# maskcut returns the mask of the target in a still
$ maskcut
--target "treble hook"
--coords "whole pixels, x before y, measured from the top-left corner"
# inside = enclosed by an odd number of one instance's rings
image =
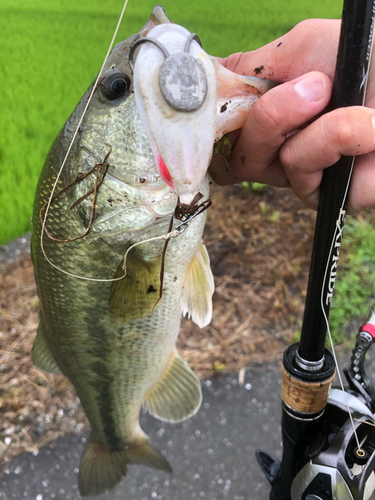
[[[184,215],[182,219],[182,223],[180,224],[176,227],[176,231],[180,234],[185,231],[185,230],[188,226],[188,223],[196,217],[205,211],[212,205],[212,200],[208,199],[198,206],[196,210],[190,214],[188,214]]]

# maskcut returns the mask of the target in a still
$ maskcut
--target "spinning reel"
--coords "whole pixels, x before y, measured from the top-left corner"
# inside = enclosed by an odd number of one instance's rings
[[[277,500],[368,500],[375,497],[373,493],[375,489],[375,420],[374,416],[375,400],[375,390],[365,371],[365,355],[375,340],[375,312],[371,311],[368,321],[360,328],[352,354],[350,367],[344,370],[348,385],[345,393],[340,389],[334,388],[329,392],[328,403],[322,413],[314,415],[298,414],[283,401],[283,460],[280,462],[263,451],[257,451],[257,458],[272,487],[270,499]]]
[[[302,468],[293,481],[291,491],[291,500],[352,500],[372,498],[372,494],[375,488],[375,447],[374,388],[366,374],[364,363],[366,353],[374,341],[375,314],[372,310],[368,323],[363,325],[357,335],[357,339],[351,358],[351,367],[344,370],[349,387],[344,394],[342,390],[334,388],[330,392],[326,411],[326,425],[325,440],[321,450]],[[359,449],[355,438],[352,423],[353,420],[360,446]],[[351,412],[351,419],[348,413],[347,404]]]

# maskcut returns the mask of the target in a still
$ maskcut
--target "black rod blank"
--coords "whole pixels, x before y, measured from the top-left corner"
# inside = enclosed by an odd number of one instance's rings
[[[305,309],[298,354],[304,361],[317,362],[323,358],[326,333],[326,324],[324,313],[328,318],[337,270],[337,264],[340,250],[347,198],[347,191],[354,158],[343,156],[336,164],[324,171],[321,186],[321,191],[315,229],[314,239],[309,280],[305,305]],[[357,0],[344,0],[342,22],[331,104],[331,109],[363,104],[371,50],[375,7],[375,1]]]

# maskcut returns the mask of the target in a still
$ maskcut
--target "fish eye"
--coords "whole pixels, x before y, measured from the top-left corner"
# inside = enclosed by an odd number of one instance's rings
[[[100,85],[101,90],[103,94],[106,99],[111,101],[117,99],[122,96],[126,93],[130,86],[130,81],[129,77],[121,72],[114,72],[104,78]]]

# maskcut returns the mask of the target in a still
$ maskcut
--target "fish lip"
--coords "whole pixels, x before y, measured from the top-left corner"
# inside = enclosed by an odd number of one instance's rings
[[[156,216],[155,220],[154,221],[154,225],[156,222],[156,224],[160,223],[169,218],[175,213],[173,212],[170,213],[170,214],[163,216]]]
[[[138,230],[130,231],[131,233],[138,234],[145,230],[149,227],[156,223],[157,224],[168,221],[174,213],[174,208],[169,214],[163,215],[158,215],[153,208],[147,205],[147,209],[152,217],[151,221],[147,223],[142,227]],[[99,221],[95,227],[96,231],[100,226],[102,224],[106,222],[112,218],[116,218],[120,215],[117,213],[111,215],[105,219]],[[124,234],[128,233],[125,231],[120,231],[115,234],[117,235]]]
[[[128,182],[122,178],[119,177],[113,174],[113,169],[116,168],[112,165],[109,166],[113,168],[111,169],[106,173],[106,177],[115,179],[115,180],[124,185],[131,185],[131,186],[135,185],[137,186],[142,184],[139,177],[132,174],[127,174],[125,175],[129,175],[129,180]],[[133,177],[132,182],[130,182],[130,177]]]
[[[117,182],[123,185],[133,187],[137,189],[140,188],[145,191],[160,190],[165,188],[165,182],[160,178],[162,177],[153,176],[149,178],[147,177],[141,177],[130,173],[125,175],[129,177],[127,180],[118,176],[113,174],[113,165],[112,168],[107,172],[106,177],[114,179]]]
[[[154,219],[141,228],[130,232],[122,231],[124,232],[117,232],[113,234],[107,235],[95,234],[93,237],[93,241],[101,238],[105,240],[110,240],[114,238],[117,238],[121,236],[129,235],[128,241],[132,240],[136,237],[141,236],[148,231],[150,227],[164,223],[168,222],[174,213],[174,211],[169,214],[164,216],[155,216]],[[162,235],[160,235],[161,240]],[[164,233],[167,234],[167,231]]]

